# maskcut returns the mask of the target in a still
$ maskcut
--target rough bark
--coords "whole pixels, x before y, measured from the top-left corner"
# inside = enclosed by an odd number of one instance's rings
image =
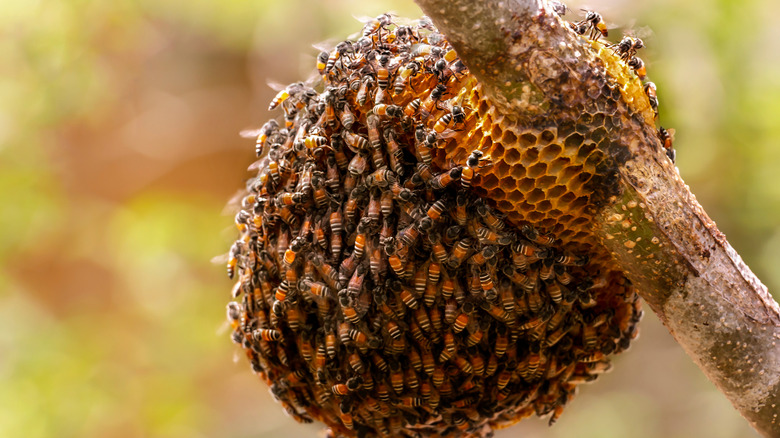
[[[639,293],[664,323],[677,341],[704,372],[760,434],[769,437],[780,437],[780,407],[780,308],[763,285],[743,262],[701,207],[682,180],[671,162],[658,152],[659,145],[652,120],[634,118],[613,129],[610,137],[618,139],[602,151],[613,158],[615,183],[603,188],[592,226],[593,237],[637,288]],[[570,102],[589,98],[590,84],[602,81],[615,81],[584,39],[573,32],[540,0],[513,1],[415,0],[450,42],[481,84],[486,95],[506,116],[516,120],[533,120],[546,113],[553,119],[571,110]]]

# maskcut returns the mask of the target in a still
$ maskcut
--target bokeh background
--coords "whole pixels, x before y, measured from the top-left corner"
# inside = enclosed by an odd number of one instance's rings
[[[306,78],[314,68],[315,42],[342,38],[362,27],[352,16],[374,16],[389,10],[416,18],[421,12],[410,0],[363,2],[355,0],[306,1],[232,0],[3,0],[0,4],[0,264],[0,437],[314,437],[319,428],[299,425],[286,417],[231,343],[223,320],[231,285],[222,266],[209,263],[213,256],[224,253],[236,236],[231,217],[222,214],[226,203],[247,176],[245,169],[253,160],[253,141],[239,138],[238,131],[259,126],[270,116],[265,110],[275,92],[266,85],[269,80],[286,83]],[[686,182],[744,259],[773,291],[780,290],[780,128],[780,25],[780,4],[769,0],[680,2],[675,0],[601,1],[588,5],[602,13],[612,29],[621,24],[643,37],[648,47],[643,52],[650,78],[658,84],[662,125],[676,129],[677,164]],[[552,429],[534,418],[496,435],[500,437],[749,437],[755,434],[682,352],[651,312],[646,312],[638,342],[616,361],[614,370],[583,390]],[[611,39],[619,40],[622,30],[614,28]],[[569,4],[577,16],[582,4]]]

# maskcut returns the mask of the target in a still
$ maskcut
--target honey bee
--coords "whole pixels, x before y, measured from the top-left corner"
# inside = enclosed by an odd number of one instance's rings
[[[589,38],[592,40],[596,40],[603,36],[604,37],[608,37],[608,30],[600,14],[594,11],[583,10],[586,14],[585,20],[575,23],[571,23],[571,27],[578,34],[583,35],[590,27],[590,33]]]
[[[676,154],[673,148],[673,143],[675,131],[674,129],[666,129],[660,126],[659,131],[659,137],[665,150],[667,155],[674,164],[675,158]]]
[[[423,120],[427,119],[431,114],[434,109],[439,109],[437,105],[447,91],[446,85],[442,84],[438,84],[425,100],[420,105],[419,112]]]
[[[628,62],[628,66],[635,72],[637,76],[640,80],[644,80],[647,74],[644,62],[637,56],[633,56]]]
[[[426,128],[421,124],[416,127],[415,133],[415,148],[418,156],[422,163],[429,165],[432,160],[432,153],[431,148],[426,141],[427,139]]]
[[[371,92],[371,88],[375,85],[376,81],[373,75],[365,75],[361,81],[361,84],[356,96],[356,101],[362,108],[366,103]]]
[[[326,74],[327,70],[327,65],[330,54],[326,51],[321,51],[317,58],[316,66],[318,70],[320,75]]]
[[[399,95],[403,93],[408,83],[410,78],[418,74],[421,68],[420,61],[414,60],[408,63],[399,70],[398,75],[395,81],[394,86],[394,94]]]
[[[365,23],[362,33],[363,37],[369,37],[374,34],[378,34],[379,39],[381,39],[381,32],[388,29],[386,28],[392,24],[392,15],[388,13],[384,14],[380,15],[374,19],[371,19]]]
[[[654,113],[656,118],[658,117],[658,105],[657,90],[655,84],[649,81],[644,84],[644,90],[648,98],[650,106]]]
[[[260,339],[267,342],[278,342],[282,340],[282,334],[278,330],[272,329],[258,329],[251,333],[253,337],[256,341]]]
[[[624,36],[619,43],[607,45],[608,48],[612,48],[615,53],[624,61],[627,61],[635,55],[636,51],[644,47],[644,44],[642,40],[638,38],[633,38],[629,36]]]
[[[491,160],[488,158],[483,158],[483,152],[474,149],[467,159],[466,166],[462,172],[461,181],[463,189],[469,189],[471,186],[471,181],[477,169],[492,164]]]
[[[338,44],[335,49],[331,52],[327,61],[324,73],[327,74],[331,72],[335,66],[336,62],[350,53],[354,53],[354,49],[350,41],[345,41]]]
[[[457,242],[454,246],[451,252],[447,261],[447,266],[451,269],[455,269],[460,266],[463,261],[470,250],[472,242],[471,238],[466,237]]]

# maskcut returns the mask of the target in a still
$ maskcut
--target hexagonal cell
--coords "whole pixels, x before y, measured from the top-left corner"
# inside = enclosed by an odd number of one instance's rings
[[[532,204],[536,204],[537,203],[545,198],[545,194],[544,193],[541,189],[537,188],[536,188],[526,195],[526,197],[527,201]]]
[[[589,200],[587,196],[583,196],[579,197],[571,203],[570,208],[570,209],[574,210],[575,209],[579,209],[584,207],[588,205]],[[578,220],[575,220],[575,224],[576,222]]]
[[[562,215],[562,212],[560,210],[556,209],[552,209],[546,213],[551,218],[557,218]]]
[[[497,203],[497,208],[500,210],[505,211],[509,211],[513,209],[514,205],[514,204],[510,202],[505,200],[502,200]]]
[[[558,203],[557,204],[560,208],[564,210],[568,210],[569,208],[569,204],[577,198],[575,194],[571,192],[567,192],[558,199]]]
[[[543,147],[538,157],[543,161],[549,162],[553,160],[558,157],[562,151],[562,149],[559,145],[555,144],[550,144],[550,145]]]
[[[523,178],[517,182],[517,188],[524,193],[527,193],[534,188],[535,184],[535,180],[531,178]]]
[[[557,178],[554,176],[550,175],[546,175],[536,180],[536,186],[544,190],[545,189],[549,188],[555,185],[556,183]]]
[[[571,222],[574,218],[573,216],[566,214],[559,217],[558,216],[558,221],[563,223],[567,223]]]
[[[582,171],[583,167],[582,165],[575,165],[573,166],[569,166],[564,168],[562,172],[558,176],[557,181],[561,184],[565,184],[569,181],[575,176]]]
[[[506,150],[506,152],[504,155],[504,160],[511,165],[515,164],[516,163],[520,160],[521,156],[520,152],[515,148],[514,147]]]
[[[492,129],[490,135],[491,138],[496,142],[500,142],[503,132],[500,125],[497,123],[492,125]]]
[[[589,136],[592,141],[596,143],[600,142],[603,139],[607,136],[607,132],[605,128],[601,127],[595,128],[597,129],[592,130]]]
[[[542,228],[549,230],[554,230],[557,223],[554,219],[550,218],[546,218],[541,221],[538,225],[541,229]]]
[[[570,159],[567,157],[561,157],[551,162],[548,166],[547,173],[550,175],[557,175],[566,167],[570,164]]]
[[[523,178],[524,177],[526,173],[525,169],[526,168],[521,165],[513,165],[511,171],[511,176],[517,179]]]
[[[477,108],[477,113],[479,114],[480,118],[484,117],[487,112],[489,108],[487,101],[483,100],[482,100]]]
[[[519,139],[520,141],[519,143],[521,148],[527,148],[531,146],[535,145],[538,143],[538,139],[534,134],[530,132],[525,132],[527,133],[522,134]]]
[[[526,201],[522,201],[519,205],[516,206],[516,209],[526,214],[534,210],[535,206],[530,204]]]
[[[500,180],[500,186],[503,190],[507,191],[511,191],[515,189],[517,184],[517,182],[514,178],[510,176],[506,176]]]
[[[578,151],[584,140],[584,138],[581,134],[573,133],[567,137],[564,141],[564,146],[566,150],[565,154],[569,156],[575,155]]]
[[[502,139],[501,138],[502,143],[508,146],[510,145],[514,145],[517,141],[517,137],[514,132],[508,129],[504,131],[504,133]]]
[[[560,185],[556,185],[548,190],[547,193],[547,198],[550,199],[554,199],[559,197],[564,194],[567,190],[568,189],[564,186]]]
[[[538,211],[532,211],[528,213],[527,217],[529,221],[533,222],[537,222],[543,219],[544,218],[544,214]]]
[[[538,160],[538,150],[535,148],[526,148],[522,153],[521,164],[526,167],[529,167]]]
[[[553,207],[550,201],[546,199],[545,199],[540,202],[536,204],[536,207],[537,211],[546,212],[552,209]]]
[[[592,152],[596,149],[596,144],[593,143],[589,141],[582,144],[578,151],[577,156],[581,158],[586,158]]]
[[[509,171],[510,171],[510,167],[505,161],[501,160],[496,163],[492,166],[492,171],[497,177],[502,178],[508,175]]]
[[[507,200],[508,200],[513,203],[517,203],[521,201],[524,197],[523,193],[518,190],[512,190],[507,193]]]
[[[500,201],[504,199],[505,199],[506,195],[505,191],[504,191],[500,188],[496,188],[492,190],[491,189],[490,195],[493,201]]]
[[[527,169],[527,175],[530,177],[535,178],[545,174],[547,168],[547,164],[543,162],[538,162],[532,166]]]
[[[552,130],[548,129],[547,129],[543,131],[542,132],[540,136],[541,143],[548,143],[548,144],[554,141],[556,137],[556,135]]]
[[[498,179],[495,175],[491,174],[488,174],[483,176],[479,185],[483,187],[488,190],[492,190],[498,186]]]
[[[500,143],[494,143],[492,149],[489,154],[492,160],[498,160],[503,159],[503,156],[505,152],[504,146]]]

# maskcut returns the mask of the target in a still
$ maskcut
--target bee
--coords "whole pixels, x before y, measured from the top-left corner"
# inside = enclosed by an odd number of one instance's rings
[[[570,253],[565,253],[565,252],[556,256],[554,260],[557,264],[565,266],[583,266],[588,263],[589,259],[586,255],[576,256]]]
[[[282,335],[280,331],[273,329],[258,329],[252,332],[253,339],[258,340],[262,339],[263,341],[270,342],[277,342],[282,340]]]
[[[474,307],[472,303],[466,301],[461,308],[460,312],[452,324],[454,333],[458,334],[465,329],[470,319],[470,314],[474,312]]]
[[[421,116],[423,120],[428,118],[431,114],[434,109],[438,109],[438,102],[442,99],[443,95],[447,92],[447,87],[443,84],[438,84],[425,100],[421,104],[419,110]]]
[[[419,305],[417,299],[413,293],[407,288],[403,288],[400,293],[401,299],[406,306],[412,309],[417,309]]]
[[[449,256],[445,247],[441,242],[440,236],[437,234],[431,234],[429,237],[429,241],[431,245],[431,250],[433,254],[436,261],[441,264],[446,264]],[[450,287],[449,291],[451,294],[452,290]],[[443,284],[442,289],[446,288]],[[448,283],[446,279],[444,283]]]
[[[456,346],[454,334],[450,331],[446,331],[443,336],[443,346],[442,350],[438,359],[441,364],[448,361],[455,355],[457,347]]]
[[[644,80],[647,74],[644,62],[637,56],[633,56],[628,62],[628,66],[636,73],[640,80]]]
[[[583,347],[587,350],[593,350],[597,347],[598,341],[597,332],[596,327],[589,324],[582,325],[582,337]]]
[[[422,104],[422,99],[416,98],[412,100],[405,106],[403,111],[405,115],[409,117],[413,117],[419,110]]]
[[[357,152],[368,150],[370,144],[368,140],[360,135],[344,130],[342,134],[345,142],[350,149],[351,150],[356,153],[356,157],[361,155],[363,155]],[[353,157],[353,162],[355,159]],[[353,172],[350,170],[351,174]]]
[[[284,88],[275,95],[268,108],[268,111],[272,111],[290,98],[294,88],[303,87],[303,83],[299,82],[300,83],[293,84],[289,86]]]
[[[648,81],[644,85],[644,90],[648,98],[650,106],[653,111],[656,118],[658,117],[658,107],[657,88],[653,82]]]
[[[355,117],[348,105],[342,102],[340,110],[338,114],[339,119],[343,127],[347,130],[351,129],[355,121]],[[347,141],[349,145],[349,140],[347,140]],[[349,131],[346,132],[349,133]]]
[[[324,73],[326,74],[332,71],[335,66],[336,62],[346,55],[350,52],[354,54],[354,49],[350,41],[343,41],[337,45],[335,49],[331,52],[327,61]]]
[[[675,158],[676,154],[673,148],[673,143],[675,131],[674,129],[666,129],[660,126],[659,131],[659,137],[665,150],[667,155],[674,164]]]
[[[530,241],[543,246],[549,246],[553,244],[556,240],[554,236],[550,235],[543,235],[536,230],[532,227],[528,225],[522,225],[521,230],[522,234]]]
[[[456,269],[463,261],[470,250],[472,243],[472,239],[467,237],[457,242],[453,247],[451,252],[447,261],[447,266],[451,269]]]
[[[415,148],[419,158],[424,165],[429,165],[432,160],[432,149],[429,145],[427,141],[427,136],[425,127],[421,123],[416,127],[415,134]]]
[[[608,36],[608,30],[600,14],[594,11],[583,10],[586,14],[585,20],[575,23],[571,23],[571,27],[577,34],[583,35],[590,27],[590,33],[589,37],[591,40],[600,38],[601,36],[606,37]]]
[[[324,75],[327,71],[327,65],[330,54],[326,51],[321,51],[318,56],[316,65],[320,75]]]
[[[408,83],[410,78],[416,75],[420,71],[421,67],[420,62],[416,60],[412,60],[403,67],[400,70],[394,84],[394,94],[398,95],[402,94]]]
[[[429,44],[419,44],[412,53],[411,56],[413,58],[423,57],[427,57],[430,55],[434,58],[440,58],[443,56],[444,52],[441,47],[433,46]]]
[[[620,42],[615,44],[607,45],[608,48],[612,48],[615,53],[624,61],[627,61],[636,54],[636,51],[644,47],[644,44],[642,40],[638,38],[633,38],[629,36],[624,36]]]
[[[378,34],[381,40],[381,31],[386,30],[388,26],[392,24],[392,15],[387,13],[380,15],[374,19],[367,21],[363,28],[363,32],[362,33],[363,37],[369,37],[374,34]]]
[[[392,118],[399,118],[404,115],[403,110],[400,106],[394,105],[389,105],[380,103],[374,106],[373,110],[373,114],[384,117],[385,116]]]
[[[304,239],[299,237],[294,239],[284,254],[283,260],[287,267],[291,266],[294,262],[298,253],[306,246]]]
[[[384,90],[388,87],[389,81],[389,77],[390,73],[387,67],[390,59],[390,54],[385,52],[380,55],[375,53],[374,56],[374,60],[376,63],[372,65],[375,70],[377,79],[377,84],[380,90]]]
[[[360,107],[362,107],[365,105],[372,88],[375,85],[376,81],[375,77],[372,75],[365,75],[362,80],[356,96],[356,100]]]
[[[471,181],[477,169],[493,164],[489,158],[483,158],[483,152],[474,149],[467,159],[465,167],[462,172],[461,179],[462,186],[465,190],[471,187]]]

